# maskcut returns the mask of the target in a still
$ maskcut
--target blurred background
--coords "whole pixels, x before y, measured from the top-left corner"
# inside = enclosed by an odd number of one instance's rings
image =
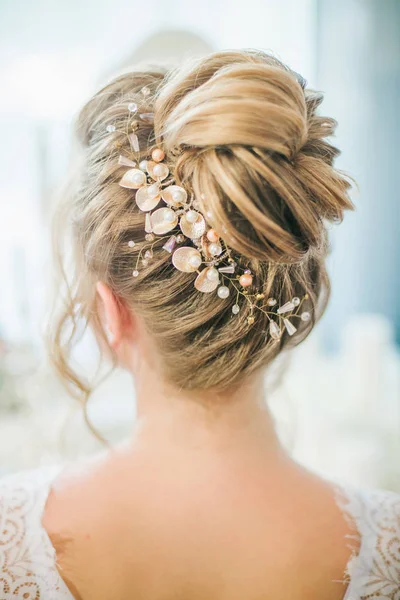
[[[42,339],[42,323],[47,311],[51,261],[50,216],[56,193],[68,169],[72,123],[84,100],[117,71],[140,61],[155,62],[160,59],[176,62],[214,50],[251,47],[271,51],[308,80],[310,86],[325,92],[324,113],[338,119],[337,143],[343,152],[337,164],[357,180],[359,188],[352,196],[358,210],[331,232],[332,250],[329,262],[333,291],[330,307],[310,339],[294,353],[282,385],[268,396],[284,441],[299,460],[324,475],[364,485],[381,486],[400,491],[400,363],[398,344],[400,337],[400,194],[398,185],[400,124],[400,0],[225,0],[203,0],[199,3],[178,0],[143,2],[135,0],[0,0],[0,127],[3,132],[0,159],[0,472],[78,457],[100,448],[86,427],[80,406],[69,399],[46,365]],[[129,434],[135,414],[131,382],[126,374],[116,372],[96,391],[88,409],[95,426],[114,443]],[[91,368],[97,357],[93,340],[86,338],[77,350],[77,360]]]

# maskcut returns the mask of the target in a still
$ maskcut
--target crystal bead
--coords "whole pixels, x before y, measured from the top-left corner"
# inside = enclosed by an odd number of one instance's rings
[[[217,289],[217,293],[220,298],[224,299],[228,297],[230,293],[230,291],[228,287],[226,286],[221,286]]]
[[[247,323],[250,325],[254,323],[255,319],[254,316],[250,315],[247,319]]]
[[[149,212],[147,212],[145,218],[145,232],[147,233],[151,233],[152,231],[152,226],[151,217]]]
[[[139,116],[144,122],[149,123],[153,123],[154,121],[154,113],[148,112],[146,113],[141,113]]]
[[[251,270],[249,269],[247,269],[243,272],[246,274],[251,274]]]
[[[145,253],[144,256],[146,259],[150,259],[153,258],[153,254],[152,250],[148,249]]]
[[[305,322],[308,322],[310,320],[311,316],[311,314],[310,313],[306,311],[301,314],[301,320]]]
[[[132,273],[133,278],[134,277],[138,277],[139,275],[139,271],[135,269]]]
[[[227,274],[233,274],[235,271],[235,264],[230,264],[230,265],[218,268],[218,270],[220,273]]]
[[[132,113],[135,113],[137,111],[138,107],[136,103],[132,102],[128,104],[128,111]]]
[[[297,330],[295,326],[286,318],[284,319],[283,320],[284,324],[289,336],[293,336],[296,332]]]
[[[116,131],[116,129],[115,125],[109,124],[108,126],[107,124],[106,130],[108,133],[112,133]]]
[[[167,241],[162,247],[162,248],[168,252],[172,253],[173,250],[176,244],[176,236],[172,235]]]
[[[153,241],[155,238],[154,234],[152,233],[147,233],[145,236],[146,241]]]
[[[294,302],[288,302],[278,308],[277,313],[279,314],[283,314],[289,312],[291,312],[295,307],[296,306],[292,303]]]
[[[272,338],[276,340],[280,338],[281,334],[281,331],[279,327],[276,322],[271,320],[269,326],[269,332]]]
[[[238,304],[234,304],[232,307],[232,313],[235,314],[235,315],[239,313],[240,309],[239,305]]]
[[[300,298],[298,297],[294,297],[292,300],[292,302],[295,307],[299,306],[300,302]]]
[[[141,260],[143,266],[147,266],[148,264],[148,260],[144,258],[143,260],[142,258],[142,262]]]
[[[132,248],[135,246],[135,242],[133,240],[129,240],[131,241],[128,241],[128,245],[131,249]]]
[[[142,95],[146,97],[150,95],[150,89],[146,86],[144,86],[141,90]]]
[[[184,240],[185,239],[183,235],[182,234],[178,234],[176,237],[176,241],[179,243],[182,243]]]
[[[267,305],[271,307],[276,305],[277,303],[276,299],[272,298],[269,298],[267,301]]]
[[[120,155],[118,159],[118,164],[124,166],[130,167],[134,167],[136,166],[136,162],[123,155]]]
[[[128,137],[129,141],[134,152],[139,152],[140,150],[139,142],[138,137],[135,133],[131,133]]]

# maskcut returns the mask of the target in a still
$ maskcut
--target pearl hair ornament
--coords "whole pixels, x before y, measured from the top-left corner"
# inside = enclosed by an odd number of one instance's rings
[[[250,311],[246,319],[248,325],[254,325],[256,309],[265,314],[270,322],[266,334],[277,342],[285,330],[291,337],[298,330],[290,319],[297,318],[305,324],[312,319],[309,311],[300,312],[304,301],[308,299],[308,293],[301,298],[295,297],[281,304],[273,297],[265,299],[265,294],[257,290],[251,293],[254,283],[254,276],[250,269],[239,267],[240,256],[233,258],[233,252],[226,244],[221,234],[207,224],[207,220],[213,219],[210,211],[202,212],[201,207],[205,199],[203,193],[198,200],[175,182],[165,161],[166,157],[165,151],[158,146],[153,148],[149,157],[141,156],[137,133],[128,134],[132,156],[119,156],[118,165],[127,169],[119,181],[119,186],[133,191],[137,208],[145,214],[145,241],[150,243],[142,245],[136,240],[128,240],[127,245],[129,250],[140,247],[132,274],[135,279],[141,279],[140,263],[145,268],[154,257],[154,247],[160,239],[164,240],[162,249],[171,254],[173,267],[184,273],[195,273],[194,288],[203,293],[215,293],[223,301],[227,301],[233,290],[236,294],[231,310],[233,316],[240,314],[239,296]],[[147,126],[154,122],[154,114],[149,112],[139,113],[141,102],[147,104],[151,91],[145,86],[135,101],[127,104],[128,118],[137,116]],[[106,125],[106,132],[111,135],[117,130],[113,123]],[[135,133],[140,125],[138,120],[128,124]]]

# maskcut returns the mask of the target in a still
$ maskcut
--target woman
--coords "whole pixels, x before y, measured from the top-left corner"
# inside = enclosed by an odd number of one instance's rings
[[[264,372],[278,355],[305,339],[324,310],[330,286],[325,268],[327,249],[326,222],[341,220],[344,210],[351,209],[346,178],[332,166],[338,150],[325,139],[334,132],[335,122],[316,113],[322,97],[306,88],[304,80],[275,59],[261,52],[219,52],[177,71],[134,72],[120,76],[94,96],[80,114],[78,128],[83,160],[68,197],[62,224],[72,226],[75,265],[64,310],[53,332],[51,356],[64,378],[87,399],[89,390],[67,361],[79,321],[86,320],[115,361],[134,375],[138,416],[130,443],[70,469],[44,469],[3,479],[1,487],[1,598],[79,599],[314,600],[400,598],[400,501],[396,494],[342,489],[316,476],[294,462],[281,447],[265,403]]]

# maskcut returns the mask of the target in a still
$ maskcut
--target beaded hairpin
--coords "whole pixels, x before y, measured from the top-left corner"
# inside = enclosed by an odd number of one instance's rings
[[[132,273],[133,277],[140,276],[139,263],[145,268],[153,257],[153,247],[161,238],[166,240],[162,248],[172,255],[172,265],[178,270],[185,273],[197,273],[194,285],[199,292],[208,293],[217,292],[218,297],[225,299],[230,297],[232,287],[237,298],[231,309],[234,316],[240,312],[239,297],[243,297],[250,307],[250,315],[246,318],[249,325],[255,323],[254,308],[265,314],[269,321],[269,335],[276,340],[280,338],[284,328],[291,337],[297,330],[290,319],[298,318],[305,322],[310,321],[311,315],[306,311],[300,312],[304,301],[308,298],[307,294],[302,298],[296,297],[280,306],[276,298],[267,298],[265,303],[259,302],[265,299],[265,295],[259,292],[249,293],[249,289],[253,286],[253,275],[249,269],[241,269],[233,257],[230,249],[216,230],[207,226],[205,216],[201,213],[199,201],[192,196],[189,197],[185,189],[175,183],[168,166],[164,161],[165,153],[159,146],[152,150],[150,159],[138,162],[124,155],[119,155],[118,164],[128,168],[119,182],[121,186],[135,191],[135,202],[140,211],[145,212],[145,240],[150,244],[142,247],[138,254],[135,267]],[[131,126],[133,132],[127,134],[134,156],[140,153],[139,141],[136,132],[140,121],[135,120]],[[143,122],[152,123],[155,115],[148,112],[137,114]],[[132,115],[138,112],[138,105],[132,101],[127,108]],[[109,124],[106,129],[108,133],[113,133],[116,129],[115,125]],[[150,90],[146,87],[140,91],[144,97],[150,95]],[[131,239],[127,244],[133,249],[137,243]]]

